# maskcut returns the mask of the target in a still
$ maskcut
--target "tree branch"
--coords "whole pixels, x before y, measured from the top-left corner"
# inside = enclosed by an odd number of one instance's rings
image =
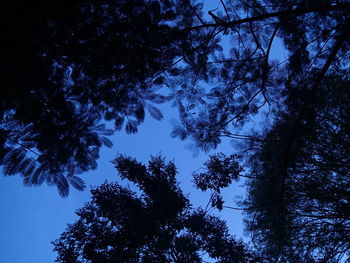
[[[350,3],[344,3],[342,4],[321,6],[310,8],[298,8],[291,10],[279,11],[260,15],[252,17],[249,17],[233,21],[225,22],[223,21],[211,24],[207,24],[193,27],[184,29],[184,31],[195,30],[204,28],[217,27],[221,26],[224,27],[229,27],[255,21],[259,21],[274,17],[297,16],[305,15],[305,14],[318,12],[329,11],[341,11],[350,10]]]

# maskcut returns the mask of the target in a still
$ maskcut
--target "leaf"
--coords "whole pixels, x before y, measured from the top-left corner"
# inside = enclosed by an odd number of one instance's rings
[[[194,110],[192,109],[196,108],[196,104],[191,104],[188,106],[188,110]]]
[[[56,176],[50,173],[46,173],[45,176],[45,180],[47,184],[47,185],[51,186],[55,185],[55,180],[54,176]]]
[[[136,107],[135,112],[134,110],[134,115],[138,121],[142,123],[143,122],[145,117],[145,113],[144,108],[142,104],[138,104]]]
[[[2,158],[1,162],[4,166],[3,169],[3,173],[5,176],[10,175],[14,175],[23,171],[21,168],[25,167],[25,161],[26,163],[28,158],[27,158],[24,150],[22,149],[17,148],[15,149],[6,149],[9,150],[6,155]]]
[[[139,124],[138,122],[133,120],[129,120],[126,125],[125,129],[128,134],[135,134],[138,130],[137,125]]]
[[[118,116],[117,116],[114,121],[115,130],[118,131],[120,131],[123,125],[124,121],[124,117]]]
[[[150,114],[155,120],[161,120],[163,119],[163,115],[159,109],[150,104],[148,104],[147,107]]]
[[[36,160],[32,158],[28,158],[30,161],[27,165],[22,175],[23,175],[24,178],[23,181],[25,185],[29,186],[33,185],[33,181],[32,177],[34,170],[35,172],[36,166]]]
[[[14,153],[15,155],[15,149],[8,147],[4,147],[3,150],[3,156],[0,161],[1,166],[2,165],[5,165],[10,158],[11,158]]]
[[[53,181],[54,183],[57,187],[59,193],[61,197],[65,198],[66,197],[69,195],[69,185],[66,178],[63,174],[60,173],[58,174],[53,175]]]
[[[153,83],[157,85],[161,85],[164,84],[165,80],[166,79],[162,76],[160,76],[154,80]]]
[[[154,103],[161,104],[169,100],[169,98],[163,95],[159,94],[151,94],[147,96],[146,95],[146,99],[147,99]]]
[[[171,133],[171,138],[174,138],[178,137],[182,140],[185,140],[186,139],[188,134],[187,133],[184,129],[179,126],[175,126]]]
[[[111,129],[107,129],[105,126],[105,124],[101,124],[97,125],[92,129],[102,135],[109,136],[113,135],[114,131]]]
[[[67,170],[68,176],[73,176],[75,172],[75,166],[74,159],[72,158],[70,158],[67,165]]]
[[[114,134],[114,131],[111,129],[104,129],[104,130],[99,132],[100,135],[110,136]]]
[[[179,111],[180,119],[183,121],[187,119],[188,118],[188,114],[183,105],[181,101],[179,101],[178,109]]]
[[[101,141],[106,147],[111,148],[113,145],[112,141],[107,138],[108,137],[102,136],[100,139]]]
[[[74,176],[71,176],[67,177],[67,179],[72,186],[79,191],[83,191],[86,187],[85,183],[80,177]]]
[[[22,154],[18,157],[22,159],[21,160],[18,164],[17,167],[19,173],[24,173],[24,172],[29,164],[30,164],[31,160],[31,158],[28,158],[26,155]]]
[[[93,159],[91,162],[90,166],[92,170],[96,170],[98,166],[96,160],[97,159]]]
[[[21,145],[24,147],[29,149],[32,148],[36,147],[37,143],[36,145],[36,142],[29,140],[27,141],[25,140],[21,142]]]

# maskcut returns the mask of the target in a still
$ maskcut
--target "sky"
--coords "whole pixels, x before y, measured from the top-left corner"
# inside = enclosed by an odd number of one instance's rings
[[[201,192],[193,187],[191,173],[199,169],[208,158],[208,154],[201,152],[195,158],[192,152],[185,148],[188,142],[170,138],[172,127],[170,120],[177,117],[176,109],[172,108],[168,105],[159,106],[165,117],[162,121],[155,121],[147,114],[145,123],[139,127],[139,132],[133,135],[127,135],[124,131],[116,133],[111,139],[115,145],[110,149],[102,148],[97,170],[86,173],[81,176],[88,187],[84,192],[79,192],[71,187],[69,197],[64,199],[59,196],[55,187],[49,187],[44,184],[38,187],[24,187],[21,176],[4,177],[0,175],[0,209],[1,213],[0,222],[0,262],[19,263],[44,263],[53,262],[56,256],[52,249],[51,242],[57,238],[65,229],[68,223],[74,223],[77,217],[74,212],[90,199],[90,186],[98,186],[106,180],[120,182],[118,175],[111,162],[119,153],[131,156],[146,164],[151,156],[160,154],[168,160],[173,160],[177,166],[179,173],[177,178],[184,193],[188,195],[194,207],[200,206],[205,207],[209,199],[209,195]],[[243,238],[243,228],[241,211],[225,209],[220,213],[220,217],[228,221],[230,232],[238,237]],[[224,192],[225,204],[234,206],[234,200],[243,193],[242,182],[238,182]],[[230,154],[235,150],[227,139],[215,150]],[[217,5],[215,0],[206,0],[205,10],[215,9]],[[277,45],[274,49],[277,58],[281,49]]]

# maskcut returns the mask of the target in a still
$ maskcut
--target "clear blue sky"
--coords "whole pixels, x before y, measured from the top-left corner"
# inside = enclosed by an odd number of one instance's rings
[[[55,240],[65,230],[67,223],[73,223],[76,217],[74,212],[90,199],[89,187],[83,193],[71,188],[69,198],[63,199],[59,196],[56,189],[45,185],[38,187],[24,187],[20,176],[4,177],[0,175],[0,209],[1,213],[0,230],[0,263],[44,263],[53,262],[56,255],[52,250],[51,241]],[[162,105],[161,108],[165,117],[163,121],[157,122],[148,115],[145,122],[140,128],[138,133],[134,135],[127,135],[123,132],[117,133],[111,138],[114,143],[112,149],[103,148],[97,170],[81,175],[87,185],[96,186],[102,184],[106,179],[110,181],[120,181],[115,170],[110,162],[118,153],[130,155],[140,161],[147,162],[151,155],[156,155],[160,153],[169,160],[174,160],[178,168],[179,174],[178,179],[181,183],[184,193],[188,193],[193,206],[205,206],[208,201],[209,196],[200,192],[193,187],[191,173],[201,167],[209,156],[201,152],[195,159],[189,150],[185,149],[186,142],[170,138],[171,129],[170,118],[177,118],[176,110],[166,105]],[[243,230],[241,212],[232,210],[225,210],[219,215],[228,221],[231,233],[241,237]],[[225,192],[226,205],[233,205],[233,199],[243,191],[236,184]],[[232,153],[233,149],[227,140],[216,150],[227,153]],[[206,0],[206,10],[215,9],[217,5],[217,0]],[[275,49],[278,58],[281,54],[278,45]]]

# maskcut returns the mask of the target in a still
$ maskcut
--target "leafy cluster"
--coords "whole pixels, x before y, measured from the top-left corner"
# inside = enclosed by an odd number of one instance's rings
[[[70,224],[64,233],[53,243],[58,254],[56,262],[68,263],[77,262],[145,262],[151,263],[168,262],[207,262],[210,258],[219,263],[238,263],[257,262],[255,257],[250,253],[241,241],[236,241],[229,233],[225,222],[214,216],[209,215],[200,209],[193,209],[179,187],[175,177],[176,169],[174,163],[166,163],[162,157],[153,157],[147,166],[146,166],[129,157],[120,156],[114,160],[117,169],[122,177],[135,184],[140,191],[138,195],[130,190],[115,183],[105,183],[99,187],[92,189],[92,200],[76,212],[79,218],[74,224]]]
[[[200,173],[193,173],[194,183],[197,188],[203,191],[212,190],[213,192],[211,196],[212,206],[222,210],[224,202],[221,193],[221,189],[229,186],[234,180],[237,181],[241,172],[244,170],[240,165],[237,160],[238,156],[234,154],[227,156],[222,153],[218,153],[218,154],[210,156],[208,161],[204,164],[206,167],[205,171]]]

